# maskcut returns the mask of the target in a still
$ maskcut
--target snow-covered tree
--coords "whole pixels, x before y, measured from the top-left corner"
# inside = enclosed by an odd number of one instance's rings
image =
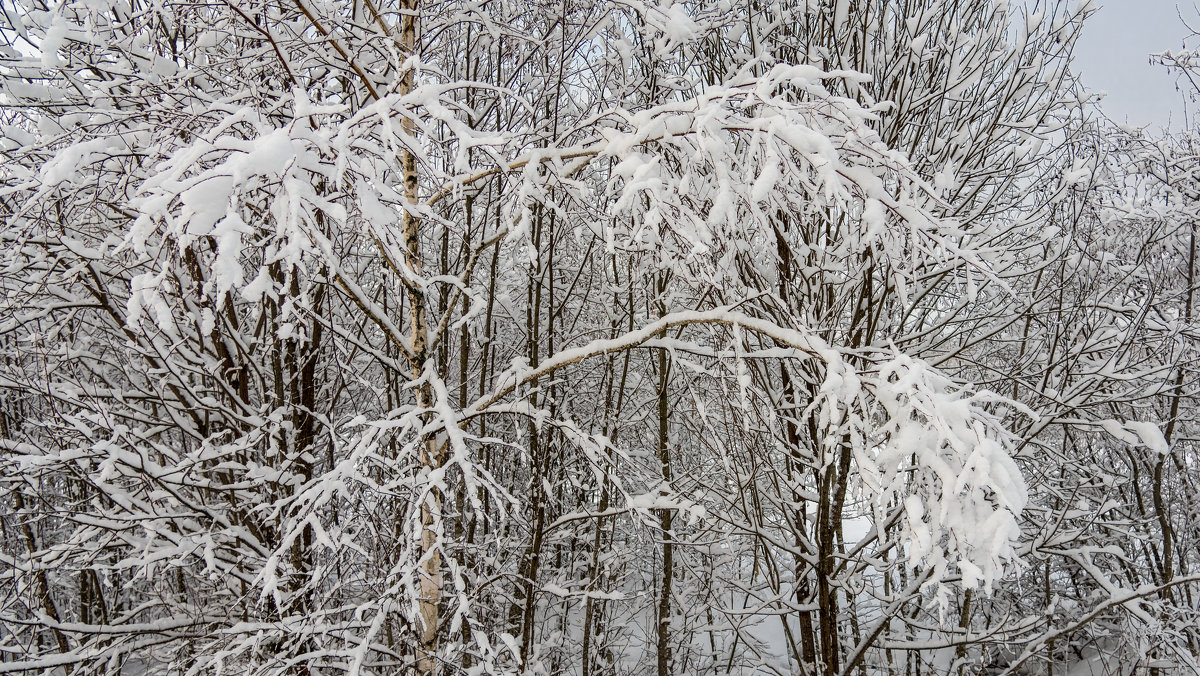
[[[1179,419],[1188,380],[1177,348],[1190,320],[1152,318],[1153,283],[1185,287],[1152,231],[1073,212],[1099,204],[1069,52],[1088,8],[1061,3],[1036,11],[999,2],[16,1],[4,7],[0,256],[0,673],[926,673],[977,668],[995,646],[1042,656],[1064,626],[1031,613],[1067,575],[1081,591],[1067,623],[1153,596],[1168,605],[1189,564],[1183,533],[1147,546],[1170,573],[1113,584],[1103,537],[1063,536],[1060,526],[1093,517],[1117,526],[1106,502],[1079,507],[1084,476],[1114,477],[1141,452],[1130,486],[1180,491],[1187,461],[1157,424]],[[1093,437],[1124,442],[1099,460],[1103,474],[1081,464]],[[1185,463],[1172,480],[1145,476],[1147,464]],[[1101,231],[1116,227],[1122,252],[1106,257]],[[1146,506],[1134,527],[1154,526],[1159,506]]]

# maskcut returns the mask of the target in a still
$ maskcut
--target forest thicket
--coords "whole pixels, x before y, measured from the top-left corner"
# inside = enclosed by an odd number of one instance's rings
[[[1200,150],[1191,134],[1158,137],[1106,123],[1077,79],[1071,51],[1091,9],[1073,0],[676,0],[2,0],[0,35],[0,674],[390,674],[443,675],[938,674],[1199,673],[1200,663],[1200,454],[1197,447],[1196,229]],[[1186,82],[1200,61],[1185,53],[1158,57]]]

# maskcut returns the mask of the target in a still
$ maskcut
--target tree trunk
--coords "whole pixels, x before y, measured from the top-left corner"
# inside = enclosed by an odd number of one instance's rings
[[[672,509],[659,509],[659,517],[662,536],[662,562],[660,592],[658,607],[657,640],[657,676],[668,676],[671,672],[671,654],[670,639],[672,579],[673,575]],[[669,364],[665,350],[658,350],[659,383],[658,388],[658,429],[657,452],[660,463],[664,488],[669,487],[671,479],[670,453],[668,439],[668,427],[669,419],[668,400]]]
[[[434,523],[441,518],[443,496],[437,487],[431,489],[420,508],[422,529],[418,611],[420,626],[416,672],[422,676],[435,676],[439,671],[436,657],[442,575],[441,553],[437,546],[437,532]],[[414,379],[422,377],[429,364],[429,334],[426,301],[423,288],[408,286],[408,295],[411,330],[411,366]],[[423,273],[418,220],[412,210],[406,210],[403,217],[403,236],[407,266],[417,277]],[[416,52],[420,0],[402,0],[401,46],[410,56]],[[418,180],[415,156],[406,149],[402,155],[406,202],[414,207],[418,201]],[[443,464],[437,440],[431,436],[421,440],[418,460],[423,471],[433,471]],[[434,403],[432,387],[426,379],[415,390],[417,407],[428,410]],[[414,69],[404,71],[399,88],[402,95],[410,93],[415,86]],[[406,136],[413,137],[417,131],[411,115],[402,119],[402,129]]]

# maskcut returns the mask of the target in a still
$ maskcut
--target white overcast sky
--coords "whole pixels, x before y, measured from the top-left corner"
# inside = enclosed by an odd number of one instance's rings
[[[1099,105],[1114,121],[1135,126],[1153,125],[1162,128],[1170,122],[1171,129],[1183,128],[1183,95],[1176,90],[1175,78],[1162,67],[1148,63],[1148,54],[1166,51],[1179,51],[1190,32],[1181,20],[1180,15],[1193,27],[1200,31],[1200,7],[1191,0],[1169,0],[1094,0],[1098,9],[1085,24],[1084,31],[1077,46],[1075,65],[1086,86],[1093,90],[1103,90],[1109,94]],[[1187,112],[1195,118],[1200,106],[1190,101]],[[1187,40],[1192,50],[1200,46],[1200,39]]]

